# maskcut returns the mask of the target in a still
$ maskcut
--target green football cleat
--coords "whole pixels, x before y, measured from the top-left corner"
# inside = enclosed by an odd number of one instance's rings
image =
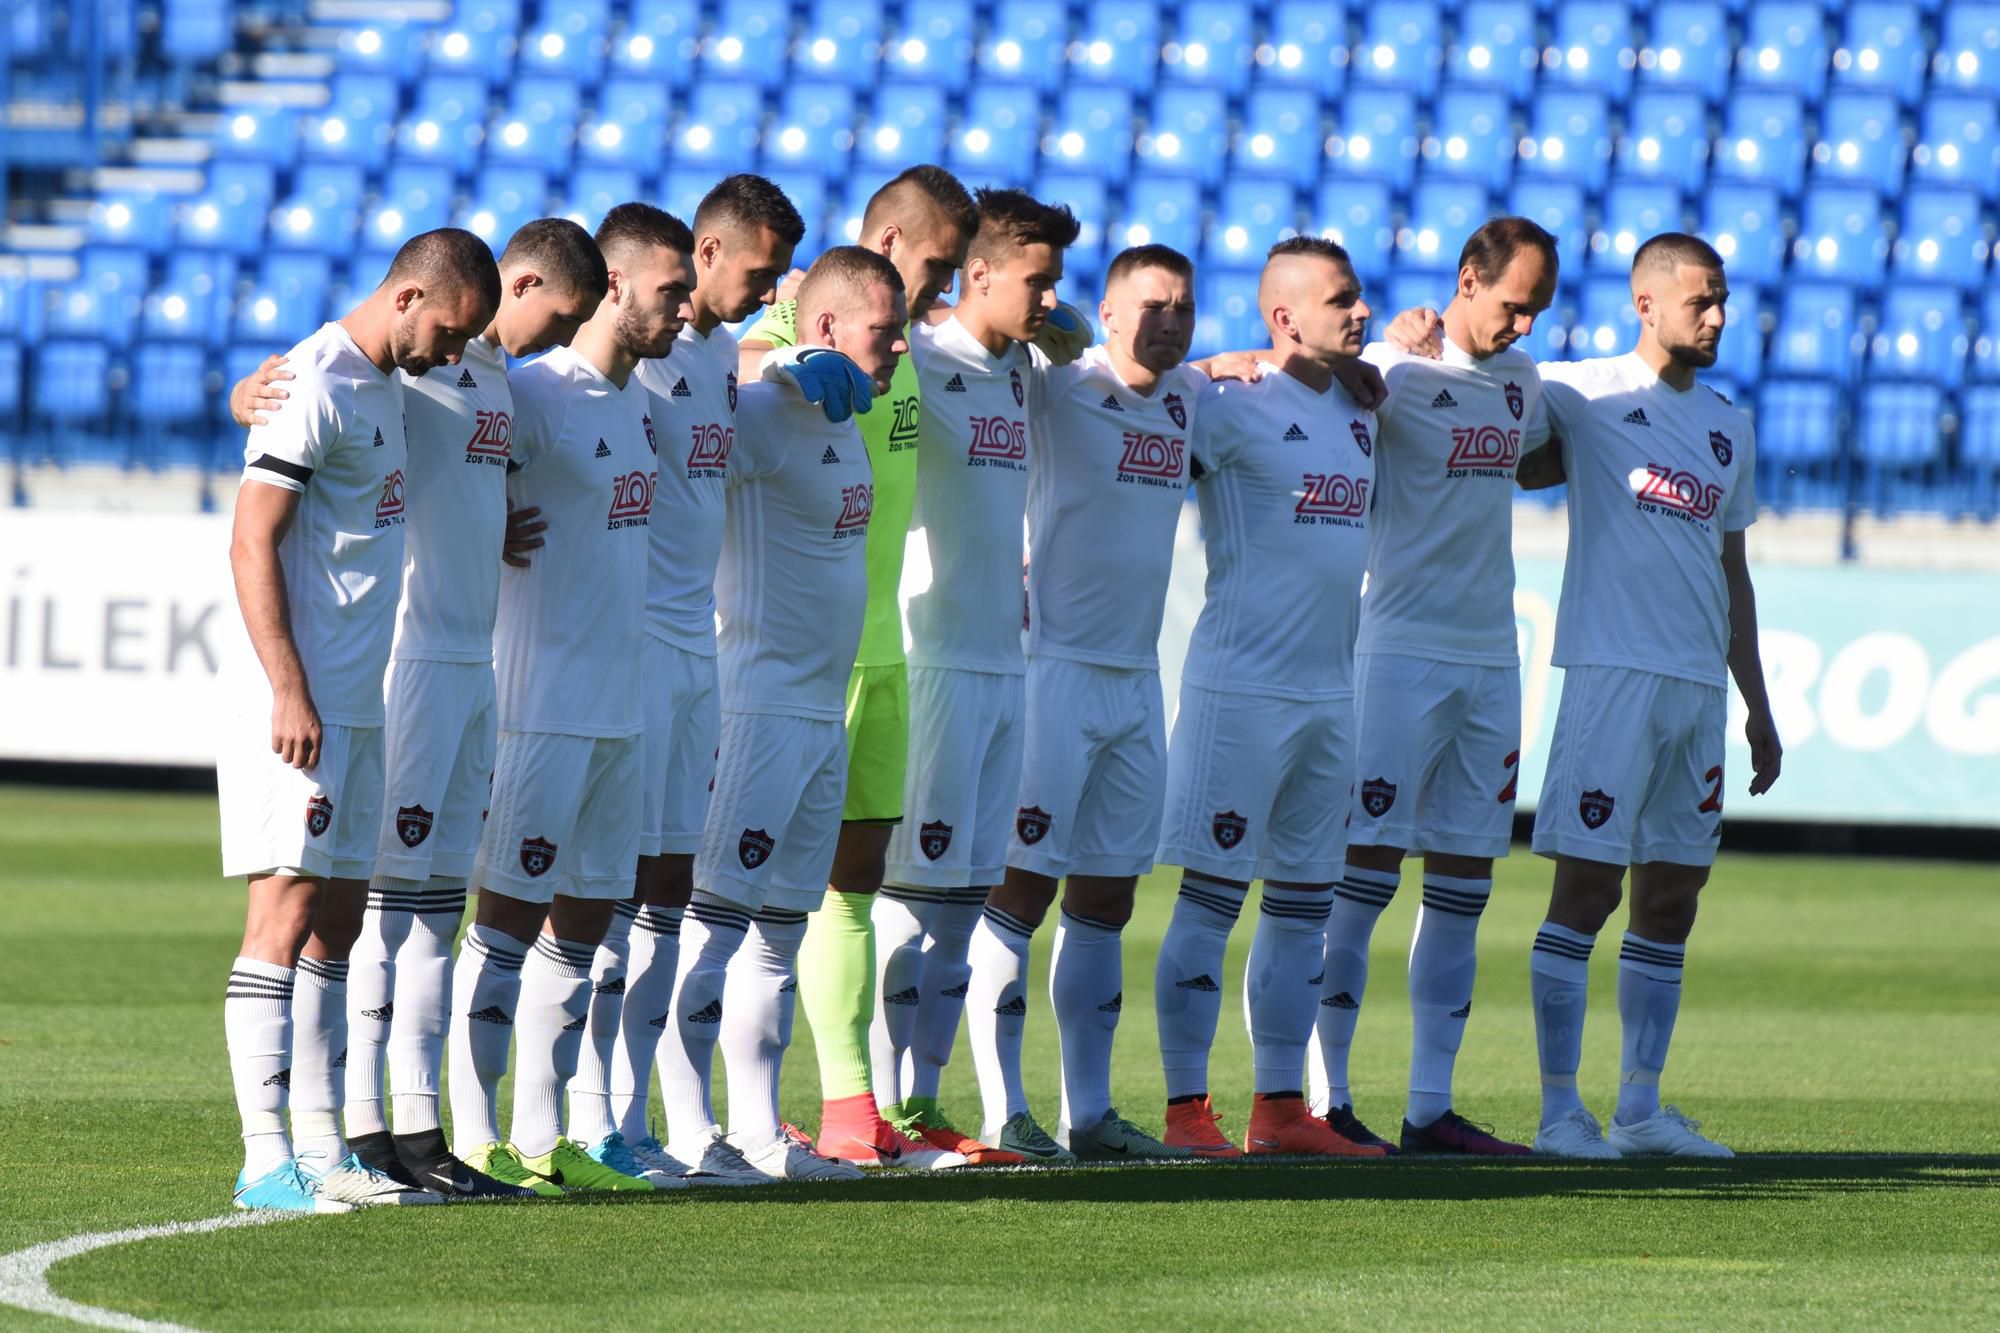
[[[1004,1151],[1020,1154],[1030,1162],[1045,1164],[1061,1164],[1076,1160],[1075,1154],[1065,1149],[1043,1130],[1030,1113],[1024,1111],[1009,1117],[1000,1131],[998,1147]]]
[[[561,1187],[526,1168],[517,1152],[511,1145],[496,1142],[485,1145],[461,1159],[474,1170],[506,1184],[526,1188],[543,1197],[562,1197],[563,1191]]]
[[[1078,1161],[1189,1160],[1194,1155],[1190,1149],[1165,1144],[1119,1116],[1115,1109],[1108,1110],[1095,1125],[1082,1129],[1071,1127],[1068,1134],[1068,1147]]]
[[[527,1170],[568,1192],[651,1192],[654,1188],[651,1182],[625,1174],[592,1159],[582,1145],[563,1137],[549,1153],[536,1157],[524,1157],[521,1162]]]

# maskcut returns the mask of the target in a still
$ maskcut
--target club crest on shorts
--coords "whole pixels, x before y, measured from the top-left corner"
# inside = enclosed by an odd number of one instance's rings
[[[934,862],[940,859],[949,848],[954,827],[941,821],[928,821],[920,826],[918,841],[919,848],[928,859]]]
[[[1586,827],[1593,830],[1599,829],[1608,821],[1615,807],[1615,798],[1600,790],[1591,790],[1583,793],[1579,800],[1579,815]]]
[[[1024,406],[1025,400],[1024,384],[1018,369],[1010,369],[1009,374],[1011,391],[1018,406]]]
[[[309,835],[316,838],[324,835],[331,825],[334,807],[331,799],[322,794],[310,797],[306,804],[305,823]]]
[[[1247,818],[1234,810],[1215,812],[1212,818],[1211,830],[1214,841],[1223,851],[1233,850],[1240,845],[1247,831]]]
[[[774,849],[774,841],[766,830],[745,828],[739,836],[738,849],[739,860],[745,869],[754,870],[766,862]]]
[[[1360,786],[1360,802],[1364,810],[1373,818],[1381,818],[1392,808],[1399,788],[1384,778],[1364,779]]]
[[[1357,419],[1350,421],[1350,429],[1354,438],[1364,457],[1372,457],[1372,441],[1366,424]]]
[[[1018,809],[1016,827],[1017,833],[1024,844],[1032,846],[1038,843],[1046,836],[1050,829],[1052,817],[1047,811],[1038,806],[1025,806]]]
[[[399,837],[406,847],[415,848],[424,842],[433,827],[434,815],[418,803],[398,808],[396,813],[395,826]]]
[[[1185,428],[1187,423],[1187,416],[1184,402],[1178,394],[1170,392],[1164,396],[1163,404],[1169,416],[1178,428]]]
[[[738,387],[738,381],[736,373],[732,371],[727,373],[725,378],[727,401],[732,412],[737,409]]]
[[[1524,395],[1520,386],[1512,381],[1504,385],[1504,395],[1509,409],[1512,415],[1517,421],[1521,419],[1524,408]]]
[[[1729,466],[1733,459],[1733,444],[1728,436],[1719,431],[1710,431],[1709,436],[1710,446],[1719,464],[1725,467]]]
[[[557,845],[543,838],[534,837],[523,839],[519,849],[519,861],[525,873],[532,878],[538,878],[547,872],[554,864],[558,850]]]

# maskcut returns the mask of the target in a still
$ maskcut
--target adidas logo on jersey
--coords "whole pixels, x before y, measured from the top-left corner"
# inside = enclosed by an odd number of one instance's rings
[[[622,995],[626,993],[626,980],[625,976],[618,976],[598,985],[593,988],[593,994],[602,995]]]
[[[1636,408],[1621,419],[1626,423],[1650,427],[1650,423],[1642,408]]]
[[[1320,1003],[1324,1006],[1347,1010],[1358,1010],[1359,1004],[1348,992],[1342,991],[1331,997],[1323,997]]]
[[[1098,1012],[1111,1013],[1120,1013],[1122,1009],[1122,991],[1113,996],[1111,1000],[1096,1007]]]
[[[914,1006],[920,1004],[920,994],[916,987],[912,986],[890,995],[885,996],[883,1002],[886,1004],[902,1006]]]
[[[1012,999],[996,1006],[994,1012],[996,1016],[1005,1017],[1025,1017],[1027,1009],[1024,996],[1017,996]]]
[[[456,383],[458,388],[478,388],[477,383],[468,368],[462,370],[461,374]]]
[[[1210,975],[1204,974],[1180,980],[1175,983],[1176,988],[1186,989],[1203,993],[1219,993],[1220,987]]]
[[[611,457],[611,451],[603,438],[600,438],[597,442],[594,456],[599,459]]]
[[[947,382],[945,386],[945,392],[963,393],[968,391],[960,374],[954,374]]]
[[[1305,441],[1310,439],[1298,424],[1292,423],[1282,438],[1285,442]]]
[[[1100,406],[1106,409],[1122,413],[1124,409],[1115,396],[1115,394],[1108,394]]]
[[[687,1016],[687,1022],[702,1024],[719,1024],[722,1014],[722,1008],[719,999],[712,999],[709,1003],[699,1010]]]
[[[383,447],[385,442],[381,431],[378,426],[374,431],[372,447]]]
[[[1456,407],[1457,403],[1447,390],[1441,390],[1433,399],[1430,405],[1434,408],[1447,408]]]
[[[822,465],[833,464],[838,464],[841,460],[833,447],[830,444],[825,450],[820,461]]]
[[[499,1025],[512,1026],[511,1016],[496,1004],[481,1010],[471,1012],[466,1016],[471,1020]]]
[[[674,398],[688,398],[692,396],[691,391],[684,377],[678,379],[670,391],[670,396]]]
[[[562,1032],[579,1032],[585,1029],[587,1022],[587,1016],[582,1015],[563,1025]]]

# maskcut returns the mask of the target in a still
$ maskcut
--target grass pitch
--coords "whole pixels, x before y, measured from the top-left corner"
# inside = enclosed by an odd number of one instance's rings
[[[1309,1320],[1341,1326],[1993,1326],[2000,1318],[2000,966],[2000,878],[1991,867],[1724,856],[1693,940],[1667,1095],[1746,1156],[1724,1164],[1383,1163],[1198,1165],[1012,1172],[512,1206],[412,1210],[304,1220],[106,1248],[56,1265],[49,1278],[58,1295],[114,1310],[214,1329],[948,1327],[1264,1327]],[[223,1214],[239,1158],[218,1001],[241,930],[240,891],[218,879],[213,800],[6,788],[0,801],[0,1253],[79,1233]],[[1482,932],[1482,976],[1458,1080],[1462,1111],[1516,1137],[1532,1134],[1538,1099],[1525,959],[1547,897],[1547,865],[1519,852],[1506,863]],[[1383,919],[1353,1073],[1362,1115],[1386,1133],[1399,1121],[1409,1035],[1401,968],[1417,895],[1407,887]],[[1115,1087],[1124,1112],[1157,1128],[1164,1097],[1147,995],[1174,879],[1152,876],[1127,939],[1127,992]],[[1238,1008],[1248,919],[1235,940],[1212,1089],[1233,1138],[1247,1115],[1249,1054]],[[1582,1074],[1588,1102],[1605,1116],[1617,1084],[1616,944],[1593,962],[1593,1014]],[[1029,1037],[1030,1094],[1046,1123],[1055,1119],[1055,1035],[1038,979]],[[788,1116],[816,1124],[818,1092],[808,1027],[801,1019],[784,1090]],[[947,1071],[946,1105],[977,1121],[968,1057]],[[0,1329],[71,1327],[0,1305]]]

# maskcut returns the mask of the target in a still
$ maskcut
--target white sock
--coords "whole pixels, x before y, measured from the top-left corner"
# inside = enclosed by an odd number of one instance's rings
[[[576,1069],[590,1002],[590,972],[596,945],[541,934],[537,938],[522,969],[517,1027],[518,1047],[510,1140],[524,1157],[539,1157],[551,1151],[563,1134],[563,1094]]]
[[[408,1134],[440,1129],[439,1106],[440,1073],[451,1016],[452,947],[464,914],[468,886],[462,878],[431,877],[413,916],[413,926],[396,957],[395,1016],[391,1024],[387,1051],[396,1133]]]
[[[1094,1126],[1111,1110],[1110,1075],[1115,1032],[1122,1010],[1122,927],[1064,912],[1060,913],[1051,964],[1050,994],[1057,1025],[1061,1055],[1062,1124],[1083,1128]]]
[[[1245,1012],[1253,1049],[1254,1090],[1259,1093],[1298,1093],[1303,1089],[1307,1047],[1313,1032],[1320,986],[1326,923],[1333,887],[1280,889],[1264,884],[1257,927],[1253,936],[1246,973]]]
[[[301,1157],[315,1156],[314,1168],[323,1172],[346,1158],[348,1150],[339,1128],[346,1058],[346,961],[299,958],[292,1008],[294,1029],[290,1107],[294,1153]]]
[[[413,902],[423,886],[419,881],[376,877],[370,885],[359,936],[350,951],[347,992],[348,1060],[344,1089],[344,1118],[347,1134],[359,1136],[387,1130],[383,1104],[384,1055],[392,1028],[398,952],[411,930]]]
[[[634,902],[617,902],[605,938],[596,947],[591,968],[591,990],[585,1040],[581,1045],[576,1072],[570,1084],[570,1116],[575,1138],[589,1146],[607,1137],[615,1128],[611,1111],[610,1072],[622,1022],[627,985],[631,925],[639,910]]]
[[[984,1114],[983,1139],[992,1143],[1007,1119],[1028,1109],[1021,1073],[1021,1049],[1027,1011],[1028,952],[1033,926],[989,904],[984,909],[969,943],[970,980],[967,1002],[967,1019]]]
[[[1159,1043],[1168,1099],[1190,1097],[1208,1093],[1210,1055],[1219,1019],[1228,939],[1244,905],[1247,891],[1192,871],[1185,871],[1157,959],[1154,982]]]
[[[1629,1125],[1652,1117],[1660,1111],[1659,1083],[1665,1065],[1680,1002],[1685,945],[1648,941],[1628,931],[1624,935],[1620,954],[1619,1005],[1622,1027],[1621,1084],[1615,1116],[1616,1123]]]
[[[910,1060],[909,1096],[938,1099],[943,1069],[949,1064],[968,997],[971,974],[969,947],[975,929],[985,910],[986,887],[947,890],[946,901],[931,923],[925,949],[915,1041]]]
[[[623,1013],[618,1043],[613,1052],[611,1074],[611,1107],[615,1125],[628,1142],[637,1143],[651,1136],[648,1120],[649,1094],[656,1053],[669,1023],[684,908],[648,905],[639,910],[631,930]]]
[[[251,1183],[293,1157],[284,1118],[289,1088],[295,970],[241,956],[234,960],[225,993],[224,1024],[230,1066],[245,1147],[244,1180]]]
[[[716,1125],[710,1090],[714,1052],[724,1012],[723,996],[727,963],[744,941],[751,914],[697,890],[684,918],[671,1007],[673,1019],[664,1030],[657,1055],[661,1091],[669,1129],[669,1150],[698,1159],[701,1147]]]
[[[525,957],[529,946],[494,927],[474,924],[467,930],[453,974],[451,1015],[448,1050],[454,1154],[464,1159],[490,1143],[504,1141],[497,1123],[497,1089],[507,1070]]]
[[[1452,1075],[1470,1011],[1476,971],[1476,932],[1491,889],[1491,880],[1449,877],[1426,872],[1423,876],[1423,904],[1419,911],[1409,964],[1409,980],[1414,1029],[1407,1121],[1416,1127],[1428,1126],[1452,1106]]]
[[[1336,886],[1328,920],[1316,1029],[1317,1041],[1311,1053],[1311,1103],[1314,1114],[1323,1116],[1332,1108],[1354,1103],[1349,1086],[1349,1056],[1368,977],[1370,943],[1378,919],[1397,891],[1400,874],[1359,868],[1348,863],[1341,883]]]
[[[729,961],[726,971],[720,1039],[727,1073],[731,1140],[739,1149],[750,1150],[775,1141],[780,1132],[778,1091],[783,1055],[791,1036],[797,996],[797,958],[808,924],[807,913],[766,907],[753,915],[741,947]]]
[[[1573,1111],[1585,1108],[1577,1088],[1586,1011],[1588,968],[1595,937],[1545,920],[1540,927],[1530,955],[1531,1002],[1536,1026],[1542,1097],[1541,1125],[1545,1128]]]
[[[903,1071],[915,1042],[922,997],[926,934],[945,903],[943,890],[886,885],[875,897],[870,912],[875,941],[877,1004],[870,1026],[870,1064],[872,1089],[879,1107],[886,1111],[900,1104],[905,1094]]]

